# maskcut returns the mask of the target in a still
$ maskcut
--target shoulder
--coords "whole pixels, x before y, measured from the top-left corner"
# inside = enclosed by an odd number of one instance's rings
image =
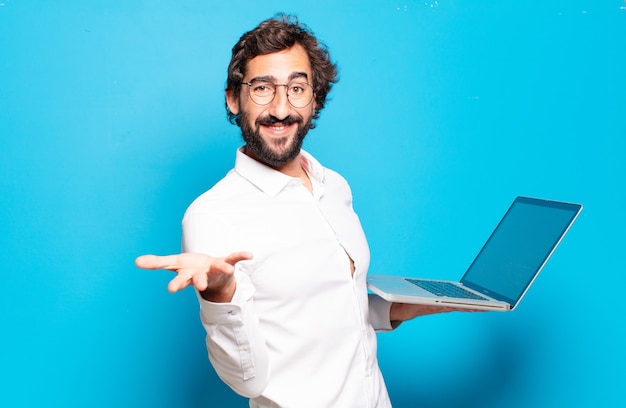
[[[192,214],[213,213],[219,213],[221,209],[230,206],[234,202],[240,201],[240,197],[245,194],[248,184],[234,170],[230,170],[226,176],[219,181],[207,191],[203,193],[199,196],[190,204],[185,213],[185,218]]]
[[[342,203],[345,205],[352,206],[352,191],[348,182],[339,172],[327,167],[323,167],[317,163],[318,167],[318,173],[324,192],[324,200],[330,200],[331,202]]]
[[[349,188],[349,184],[347,180],[341,174],[334,170],[327,168],[325,168],[325,183],[340,185],[344,186]]]
[[[324,184],[328,188],[336,188],[349,189],[349,185],[346,179],[336,171],[330,168],[324,166],[312,155],[302,149],[301,153],[304,158],[307,165],[307,169],[316,179]]]

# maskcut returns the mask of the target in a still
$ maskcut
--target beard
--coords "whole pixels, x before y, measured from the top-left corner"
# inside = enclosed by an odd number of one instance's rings
[[[294,159],[299,155],[305,137],[312,126],[312,117],[305,124],[302,117],[291,115],[281,120],[271,116],[259,117],[255,122],[253,127],[250,123],[248,113],[242,112],[240,119],[242,137],[246,144],[245,147],[247,153],[251,154],[259,161],[273,168],[280,168]],[[283,125],[288,126],[293,124],[297,124],[297,131],[290,143],[288,138],[280,138],[270,145],[260,136],[260,126],[265,125]]]

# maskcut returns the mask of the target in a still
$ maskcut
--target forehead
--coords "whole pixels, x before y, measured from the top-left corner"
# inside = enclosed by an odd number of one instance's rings
[[[247,62],[247,71],[244,80],[247,81],[256,78],[264,77],[279,82],[286,82],[296,73],[305,73],[311,81],[312,75],[310,63],[308,56],[304,48],[300,44],[296,44],[292,47],[278,52],[257,56]]]

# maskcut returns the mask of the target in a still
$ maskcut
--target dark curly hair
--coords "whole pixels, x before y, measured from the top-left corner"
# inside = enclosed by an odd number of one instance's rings
[[[246,74],[247,62],[257,56],[278,52],[292,47],[297,43],[306,50],[311,66],[313,78],[313,87],[316,105],[311,126],[315,127],[314,120],[318,118],[333,84],[338,81],[338,74],[337,67],[331,60],[326,46],[317,39],[309,28],[299,23],[296,17],[280,14],[272,18],[264,21],[254,29],[244,34],[232,49],[232,56],[228,68],[228,74],[226,86],[226,91],[231,92],[235,98],[239,100],[243,78]],[[240,116],[232,113],[226,105],[227,114],[229,121],[240,126]]]

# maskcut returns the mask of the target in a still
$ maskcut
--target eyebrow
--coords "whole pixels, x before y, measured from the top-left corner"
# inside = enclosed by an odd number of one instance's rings
[[[302,78],[303,78],[308,81],[308,74],[305,72],[294,72],[290,74],[288,78],[288,82],[289,82],[295,79]],[[271,75],[266,75],[268,76],[260,76],[252,78],[249,82],[260,81],[266,81],[276,83],[276,77],[275,77]]]

